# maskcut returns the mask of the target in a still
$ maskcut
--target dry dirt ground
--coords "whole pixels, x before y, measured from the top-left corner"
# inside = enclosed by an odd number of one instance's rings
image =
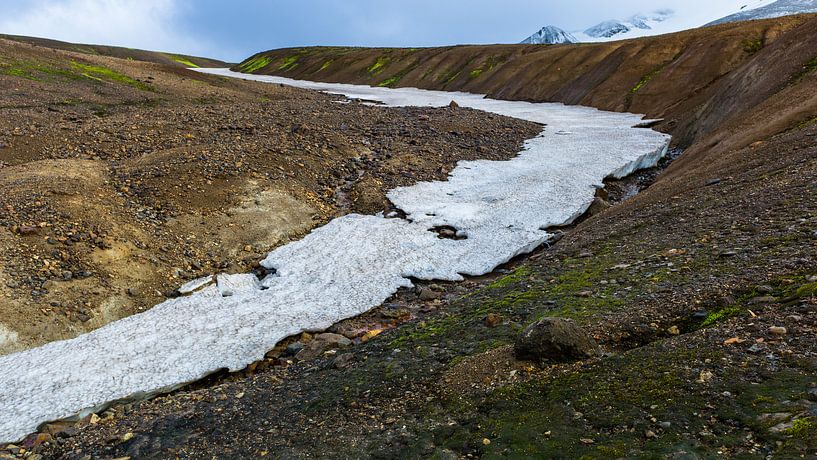
[[[522,141],[540,132],[540,126],[467,110],[387,110],[284,87],[222,79],[198,74],[177,66],[78,53],[0,39],[0,249],[0,354],[83,333],[159,303],[184,281],[215,272],[249,272],[267,252],[338,215],[350,212],[374,213],[387,207],[384,191],[425,179],[443,179],[459,159],[509,158],[519,150]]]
[[[399,294],[375,311],[330,329],[353,340],[353,345],[300,361],[292,353],[319,340],[308,335],[292,339],[240,374],[219,376],[154,400],[118,406],[82,421],[48,426],[5,452],[11,458],[440,458],[817,458],[817,176],[817,18],[806,16],[736,25],[615,44],[568,47],[470,47],[429,50],[392,50],[396,54],[426,53],[439,57],[413,78],[446,72],[446,56],[475,64],[499,49],[513,54],[491,74],[484,69],[472,78],[489,91],[519,86],[513,97],[581,102],[614,109],[632,106],[667,119],[659,128],[674,134],[683,154],[663,171],[654,171],[611,186],[615,199],[635,185],[650,186],[637,195],[586,219],[555,244],[484,277],[457,284],[422,285]],[[544,315],[572,318],[589,331],[606,352],[600,357],[567,365],[515,361],[509,347],[524,327]],[[265,72],[353,82],[393,76],[374,74],[381,50],[319,50],[313,52],[314,61],[290,60],[292,49],[270,53]],[[475,68],[452,79],[434,77],[424,87],[460,89]],[[342,70],[357,64],[354,72],[318,72],[332,55]],[[545,63],[565,70],[567,76],[541,71]]]

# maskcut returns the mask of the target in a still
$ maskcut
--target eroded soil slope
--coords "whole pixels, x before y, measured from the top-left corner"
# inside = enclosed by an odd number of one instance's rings
[[[356,104],[341,104],[336,98],[288,88],[204,76],[178,66],[92,55],[0,40],[0,211],[0,354],[80,334],[157,304],[187,280],[216,272],[245,272],[253,269],[269,250],[303,234],[335,216],[349,212],[374,213],[389,207],[383,192],[424,179],[443,179],[460,159],[507,158],[516,154],[523,140],[539,133],[540,126],[466,110],[388,110]]]

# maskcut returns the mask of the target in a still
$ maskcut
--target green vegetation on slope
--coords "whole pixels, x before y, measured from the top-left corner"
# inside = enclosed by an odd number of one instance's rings
[[[109,82],[127,85],[145,91],[154,91],[150,85],[105,67],[72,61],[68,69],[48,64],[24,61],[8,63],[0,63],[0,74],[18,77],[36,81],[40,81],[50,78],[64,78],[76,80],[83,78],[99,82]]]
[[[757,38],[746,40],[744,43],[744,51],[750,54],[758,53],[764,46],[764,42],[762,36],[761,38]]]
[[[266,67],[270,64],[271,60],[270,58],[264,55],[258,55],[251,58],[243,63],[239,65],[239,71],[246,73],[253,73]]]
[[[153,88],[147,84],[115,71],[106,67],[80,63],[76,62],[72,62],[71,66],[83,76],[94,80],[115,82],[127,85],[145,91],[153,91]]]
[[[200,68],[200,66],[194,63],[188,59],[182,56],[169,54],[167,56],[176,62],[177,62],[189,68]]]
[[[284,59],[281,65],[279,65],[278,69],[287,71],[296,68],[298,64],[300,57],[296,55],[297,56],[291,56]]]
[[[381,56],[377,58],[377,59],[371,66],[366,69],[371,74],[376,75],[382,72],[386,66],[390,63],[390,58]]]

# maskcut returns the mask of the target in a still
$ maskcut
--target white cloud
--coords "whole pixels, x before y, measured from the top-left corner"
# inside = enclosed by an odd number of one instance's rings
[[[204,52],[207,48],[199,41],[195,41],[173,31],[178,30],[177,19],[182,12],[179,2],[175,0],[38,0],[30,3],[20,11],[0,20],[0,33],[43,37],[78,43],[113,45],[153,50],[198,53]]]

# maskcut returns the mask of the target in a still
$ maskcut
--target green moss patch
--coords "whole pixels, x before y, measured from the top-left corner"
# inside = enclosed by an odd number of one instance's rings
[[[258,55],[252,57],[239,65],[239,70],[244,73],[253,73],[266,67],[271,63],[271,59],[264,55]]]
[[[278,66],[278,70],[282,70],[287,71],[292,70],[297,67],[301,56],[290,56],[284,59],[282,63]]]
[[[0,69],[0,73],[11,76],[28,79],[34,81],[38,81],[39,79],[35,77],[26,69],[19,67],[8,67]]]
[[[764,42],[762,38],[757,38],[753,39],[747,40],[743,42],[744,50],[746,53],[753,54],[759,52],[764,46]]]
[[[47,65],[49,64],[26,61],[18,61],[11,63],[5,63],[0,66],[0,73],[7,75],[28,79],[34,81],[39,81],[51,77],[61,77],[73,79],[83,78],[74,71],[55,66]]]
[[[106,81],[123,84],[145,91],[153,91],[153,88],[147,84],[105,67],[87,64],[76,62],[72,62],[72,67],[83,76],[90,79],[98,81]]]
[[[393,87],[397,85],[401,78],[400,76],[393,76],[383,81],[378,84],[379,87]]]
[[[706,317],[701,324],[701,327],[709,327],[718,323],[726,319],[736,316],[741,313],[743,309],[737,306],[731,306],[722,308],[713,312],[708,313]]]
[[[661,68],[657,69],[642,77],[640,81],[630,90],[630,94],[635,94],[640,90],[659,74],[663,69],[663,65]]]
[[[376,75],[382,72],[389,63],[390,63],[391,59],[387,57],[382,56],[377,58],[375,62],[366,69],[369,74]]]
[[[797,297],[802,298],[817,297],[817,283],[810,283],[801,286],[797,289],[796,294]]]
[[[194,63],[188,59],[182,56],[176,55],[168,55],[168,57],[169,57],[176,62],[181,64],[189,68],[200,68],[200,66]]]
[[[817,426],[813,418],[797,420],[791,428],[777,435],[759,423],[764,414],[779,412],[786,401],[799,400],[815,375],[792,369],[782,369],[761,382],[748,377],[753,370],[732,369],[722,372],[711,365],[708,369],[716,375],[708,384],[695,382],[706,362],[717,363],[725,358],[720,350],[682,349],[656,344],[574,369],[501,388],[486,396],[451,397],[440,414],[455,414],[456,424],[437,424],[434,429],[434,443],[453,451],[484,458],[577,458],[596,459],[619,458],[664,458],[683,451],[705,458],[719,448],[743,448],[748,431],[758,440],[783,442],[778,453],[785,456],[813,448]],[[727,398],[716,397],[726,391],[734,396]]]

